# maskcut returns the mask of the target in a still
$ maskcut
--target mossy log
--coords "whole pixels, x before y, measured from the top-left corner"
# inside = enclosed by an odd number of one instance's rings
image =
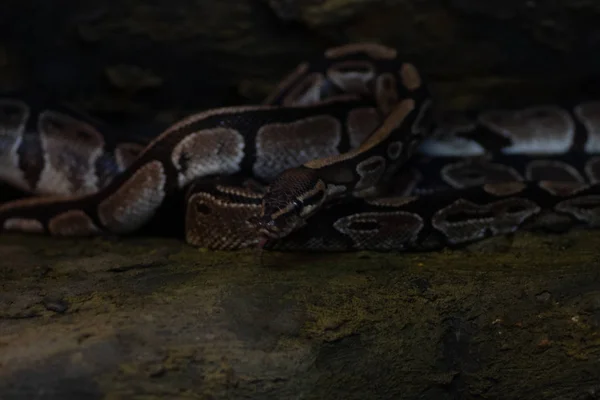
[[[377,253],[303,254],[201,251],[174,240],[152,238],[63,240],[9,235],[0,239],[0,399],[10,399],[406,399],[595,399],[600,389],[600,303],[599,232],[573,232],[566,235],[517,234],[514,238],[496,238],[463,250],[408,254]]]

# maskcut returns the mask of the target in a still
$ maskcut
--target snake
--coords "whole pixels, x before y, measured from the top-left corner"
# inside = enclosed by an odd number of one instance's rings
[[[302,62],[282,80],[262,103],[209,109],[182,118],[148,140],[133,140],[106,124],[72,108],[54,105],[35,105],[17,96],[0,97],[0,181],[23,192],[24,196],[0,204],[0,233],[5,234],[16,232],[60,237],[125,236],[140,234],[159,216],[181,222],[183,239],[190,245],[216,250],[235,250],[253,247],[278,251],[424,251],[460,246],[494,236],[511,234],[521,230],[563,231],[575,228],[596,228],[600,221],[600,102],[588,101],[567,107],[550,104],[517,109],[493,109],[447,116],[441,114],[426,80],[415,63],[401,59],[398,50],[377,43],[359,42],[329,48],[313,60]]]

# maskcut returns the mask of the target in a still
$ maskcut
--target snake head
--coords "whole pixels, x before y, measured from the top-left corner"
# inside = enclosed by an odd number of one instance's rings
[[[254,222],[259,234],[266,240],[283,238],[303,225],[308,217],[318,210],[326,199],[326,185],[317,175],[315,171],[308,168],[300,167],[287,170],[278,176],[269,186],[263,198],[262,203],[261,215]]]

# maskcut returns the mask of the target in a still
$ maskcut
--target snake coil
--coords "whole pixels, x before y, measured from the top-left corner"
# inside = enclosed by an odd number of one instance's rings
[[[189,244],[214,249],[236,249],[260,245],[268,249],[329,251],[370,250],[387,251],[426,250],[462,244],[523,229],[546,228],[597,227],[600,222],[600,102],[582,103],[570,110],[555,106],[541,106],[520,110],[492,110],[451,123],[435,120],[432,100],[423,77],[414,64],[399,60],[396,50],[373,43],[359,43],[328,49],[320,59],[300,64],[261,105],[209,109],[176,122],[147,144],[115,140],[102,125],[61,108],[36,109],[18,98],[0,98],[0,179],[35,196],[0,204],[0,230],[47,234],[58,236],[124,235],[139,232],[156,214],[169,196],[179,196],[185,200],[185,238]]]

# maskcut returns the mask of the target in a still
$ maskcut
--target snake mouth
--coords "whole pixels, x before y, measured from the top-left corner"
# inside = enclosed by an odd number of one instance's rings
[[[264,249],[268,244],[271,240],[271,239],[265,236],[261,236],[258,241],[257,243],[257,247],[260,249]]]
[[[264,223],[259,222],[258,227],[258,233],[261,238],[265,238],[269,240],[278,239],[282,238],[282,237],[286,236],[287,232],[282,232],[272,221]]]
[[[258,237],[257,244],[258,248],[262,248],[270,241],[278,239],[284,236],[281,233],[280,229],[276,226],[274,221],[270,218],[252,217],[247,222],[256,232]]]
[[[259,249],[263,249],[267,248],[271,244],[286,237],[292,230],[289,230],[289,232],[282,232],[278,230],[259,229],[258,234],[259,238],[258,239],[257,246]]]
[[[278,224],[277,221],[267,217],[253,219],[252,223],[259,237],[259,242],[263,245],[268,242],[284,238],[296,230],[302,223],[301,219],[290,218],[286,219],[285,224]]]
[[[259,229],[258,233],[261,238],[266,238],[270,240],[274,239],[278,239],[284,236],[285,235],[281,235],[279,232],[275,232],[265,229]]]
[[[283,237],[279,232],[264,228],[258,228],[258,238],[257,247],[260,249],[264,249],[270,243],[274,241]]]

